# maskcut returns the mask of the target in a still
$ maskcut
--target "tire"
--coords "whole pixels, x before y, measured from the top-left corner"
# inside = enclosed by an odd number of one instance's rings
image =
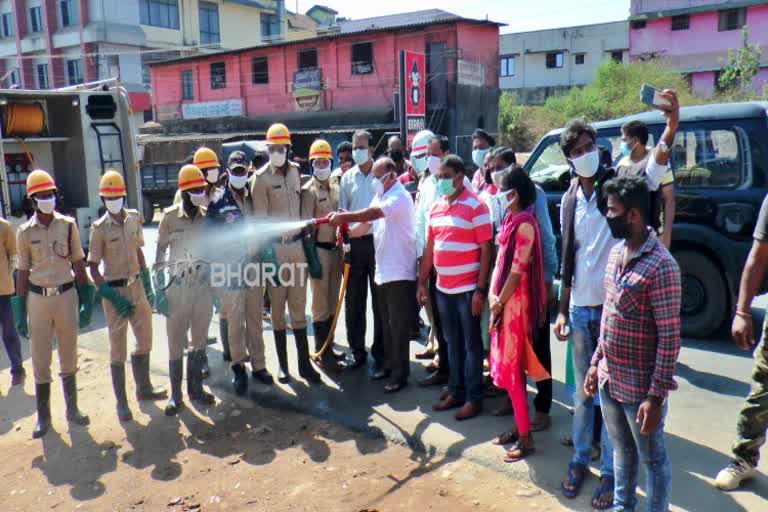
[[[728,292],[725,279],[717,265],[708,256],[692,251],[680,251],[673,254],[680,267],[682,291],[681,320],[681,334],[685,337],[704,338],[714,333],[724,322],[727,316],[728,300]]]
[[[154,206],[153,202],[151,198],[147,196],[143,196],[142,200],[143,202],[144,226],[152,224],[154,217]]]

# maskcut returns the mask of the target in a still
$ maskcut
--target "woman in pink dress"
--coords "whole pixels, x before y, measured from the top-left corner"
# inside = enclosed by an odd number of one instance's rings
[[[549,375],[537,358],[532,347],[534,337],[545,320],[546,296],[543,273],[542,256],[537,222],[532,212],[536,196],[535,186],[526,173],[517,165],[502,177],[500,197],[502,208],[508,209],[499,232],[499,250],[492,278],[489,298],[491,310],[491,345],[489,357],[491,376],[496,386],[507,391],[514,410],[516,429],[501,434],[495,443],[500,444],[514,443],[503,459],[508,462],[519,461],[535,451],[530,429],[526,397],[526,375],[536,381],[547,379]]]

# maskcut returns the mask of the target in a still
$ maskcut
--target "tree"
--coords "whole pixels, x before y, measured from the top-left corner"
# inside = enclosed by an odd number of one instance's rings
[[[742,47],[735,50],[729,49],[728,52],[727,64],[721,74],[719,80],[719,85],[724,91],[738,89],[744,91],[751,90],[753,77],[759,72],[762,49],[758,43],[750,44],[748,28],[745,25],[742,30]]]

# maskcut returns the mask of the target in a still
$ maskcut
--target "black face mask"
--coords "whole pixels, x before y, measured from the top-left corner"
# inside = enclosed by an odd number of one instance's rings
[[[394,162],[399,164],[399,163],[403,161],[404,156],[402,150],[390,150],[389,152],[389,156]]]
[[[613,237],[617,239],[628,239],[631,234],[631,228],[627,220],[627,212],[619,216],[611,217],[605,217]]]

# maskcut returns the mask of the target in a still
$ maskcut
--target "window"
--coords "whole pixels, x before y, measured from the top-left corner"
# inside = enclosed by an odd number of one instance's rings
[[[142,83],[145,85],[151,85],[151,68],[149,64],[142,64]]]
[[[41,32],[43,29],[41,10],[41,6],[39,6],[29,8],[29,29],[31,33]]]
[[[210,64],[211,85],[211,89],[222,89],[226,88],[226,70],[224,62],[218,62]]]
[[[743,165],[741,146],[739,142],[739,133],[736,128],[730,129],[715,129],[701,128],[679,131],[670,150],[670,163],[675,175],[675,186],[682,188],[712,188],[735,187],[741,183],[741,172]]]
[[[8,75],[9,86],[20,86],[19,72],[18,68],[15,68],[10,71],[9,77]]]
[[[207,2],[199,2],[200,44],[214,44],[216,45],[220,43],[219,14],[218,9],[218,4]]]
[[[182,90],[182,100],[190,101],[194,99],[193,83],[193,77],[192,70],[185,70],[181,72]]]
[[[575,57],[574,61],[576,65],[583,65],[585,61],[585,54],[581,53],[582,54],[576,54]]]
[[[611,59],[618,63],[622,63],[623,61],[623,51],[619,50],[620,51],[614,51],[610,52]]]
[[[546,67],[551,69],[552,68],[563,68],[563,52],[553,52],[546,54]]]
[[[81,61],[78,59],[66,60],[67,69],[68,85],[77,85],[83,83],[82,71],[81,66]]]
[[[632,29],[638,30],[645,29],[646,27],[646,20],[634,20],[636,21],[632,21],[631,26]]]
[[[13,13],[2,13],[2,25],[0,28],[0,37],[4,39],[14,37],[14,30]]]
[[[529,175],[533,181],[546,191],[563,191],[567,190],[570,180],[570,167],[561,149],[559,142],[554,139],[551,142],[539,155],[531,168]]]
[[[120,78],[120,74],[119,55],[107,55],[107,69],[109,78]]]
[[[689,30],[690,19],[689,15],[680,15],[676,16],[671,16],[671,31],[684,30]]]
[[[746,23],[746,16],[747,12],[745,7],[736,9],[723,10],[719,12],[719,21],[718,30],[723,31],[740,30]]]
[[[515,74],[515,56],[510,56],[508,57],[502,57],[500,60],[500,77],[513,77]]]
[[[261,13],[260,15],[261,37],[262,41],[267,42],[277,39],[281,32],[279,21],[279,17],[275,14]]]
[[[36,64],[36,84],[38,89],[49,89],[48,72],[48,63]]]
[[[373,51],[371,42],[353,44],[351,48],[351,58],[352,74],[355,75],[373,73]]]
[[[179,29],[179,17],[177,0],[140,0],[140,23],[145,25],[171,29]]]
[[[252,59],[252,84],[266,84],[269,82],[268,65],[268,57],[256,57]]]
[[[302,50],[298,52],[298,69],[301,70],[309,69],[313,69],[318,67],[317,62],[317,49],[308,49],[306,50]]]
[[[77,5],[75,0],[62,0],[59,2],[61,17],[61,23],[62,27],[66,27],[74,25],[77,23]]]

